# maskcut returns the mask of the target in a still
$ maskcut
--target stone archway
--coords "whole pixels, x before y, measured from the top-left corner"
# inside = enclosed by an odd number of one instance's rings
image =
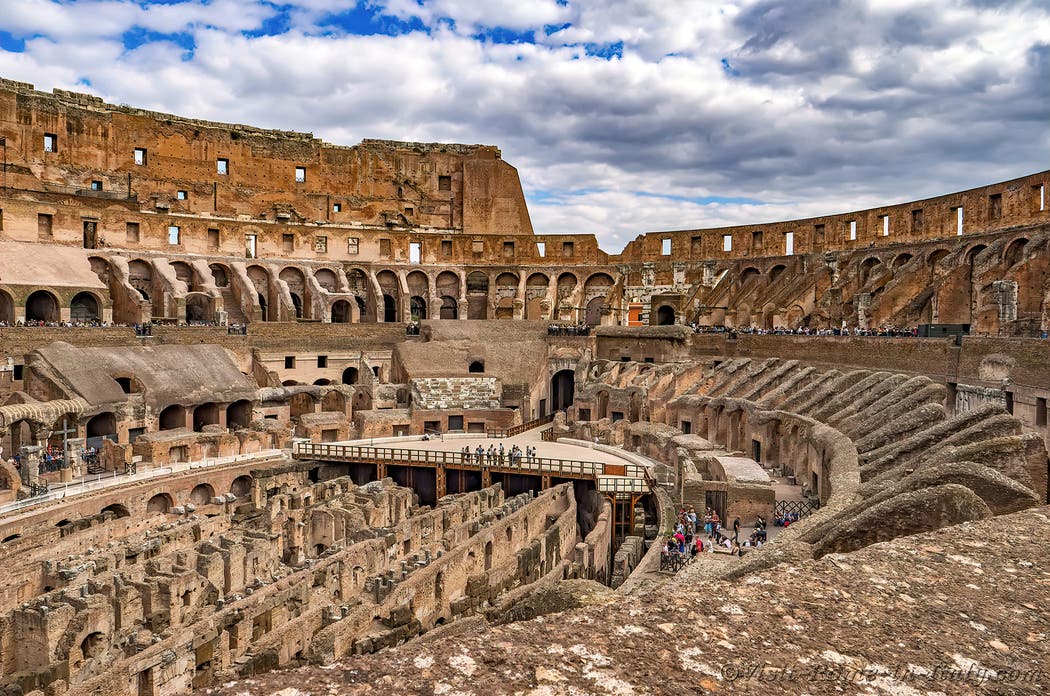
[[[58,322],[60,318],[59,306],[57,298],[50,292],[42,290],[38,290],[29,295],[26,301],[26,321],[49,322]]]
[[[657,325],[671,325],[675,324],[676,316],[674,308],[668,305],[661,305],[657,311]]]
[[[573,370],[564,369],[557,372],[551,377],[550,390],[550,400],[552,412],[562,411],[568,409],[574,403],[575,374]]]

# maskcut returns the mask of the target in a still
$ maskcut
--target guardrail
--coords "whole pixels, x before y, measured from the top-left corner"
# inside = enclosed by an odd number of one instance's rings
[[[637,479],[648,482],[650,478],[645,467],[632,463],[617,464],[523,456],[514,458],[505,453],[502,458],[498,455],[455,452],[315,443],[297,443],[293,451],[293,458],[327,461],[346,461],[400,465],[430,465],[477,469],[515,470],[535,474],[552,474],[574,478],[620,477],[627,479]]]
[[[503,438],[512,437],[535,428],[552,422],[554,418],[553,413],[546,416],[536,419],[504,429],[492,428],[486,430],[487,436],[491,438]]]

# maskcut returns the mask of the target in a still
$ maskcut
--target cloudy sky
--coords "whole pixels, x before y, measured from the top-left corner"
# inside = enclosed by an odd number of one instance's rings
[[[55,87],[93,92],[111,101],[203,118],[311,132],[331,142],[350,145],[366,137],[495,144],[520,171],[537,232],[596,233],[606,250],[616,252],[639,232],[767,221],[849,210],[948,192],[1050,168],[1050,3],[1045,0],[395,0],[305,0],[285,3],[256,0],[82,1],[0,0],[0,76]]]

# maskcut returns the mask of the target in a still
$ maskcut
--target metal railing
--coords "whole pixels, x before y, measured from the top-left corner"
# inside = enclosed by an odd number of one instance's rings
[[[487,436],[491,438],[505,438],[512,437],[535,428],[552,422],[554,418],[553,413],[552,414],[539,418],[504,429],[496,428],[490,428],[486,430]]]

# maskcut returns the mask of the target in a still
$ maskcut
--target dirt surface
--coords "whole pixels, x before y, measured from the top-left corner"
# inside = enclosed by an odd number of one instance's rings
[[[434,641],[424,638],[377,654],[351,657],[335,665],[272,673],[201,692],[216,696],[375,694],[880,694],[911,696],[942,694],[1045,694],[1050,692],[1050,508],[1044,507],[878,544],[847,554],[833,554],[795,566],[782,565],[734,581],[673,583],[657,592],[499,626],[479,628]]]

